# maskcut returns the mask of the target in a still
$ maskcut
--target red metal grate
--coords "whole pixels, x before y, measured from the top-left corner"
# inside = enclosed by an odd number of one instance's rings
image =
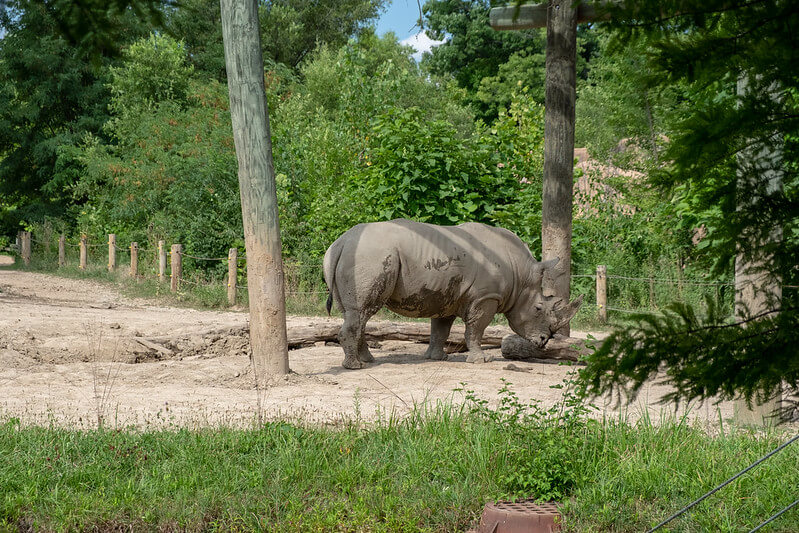
[[[480,522],[479,533],[549,533],[560,531],[561,516],[557,504],[553,502],[537,503],[532,500],[521,500],[516,502],[504,501],[486,504]]]

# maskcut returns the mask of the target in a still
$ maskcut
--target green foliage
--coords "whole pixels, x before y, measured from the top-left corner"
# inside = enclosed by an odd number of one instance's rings
[[[0,42],[0,154],[0,193],[11,206],[2,208],[8,215],[10,229],[16,230],[20,220],[41,220],[46,216],[62,216],[69,198],[65,192],[75,180],[75,167],[71,162],[62,158],[60,153],[61,147],[77,145],[85,132],[98,133],[107,116],[108,92],[104,85],[104,71],[90,61],[89,56],[69,43],[58,31],[58,20],[51,11],[49,3],[22,0],[4,3],[0,11],[0,26],[4,35]]]
[[[521,81],[522,85],[529,86],[538,103],[543,103],[543,74],[542,70],[545,39],[543,30],[527,30],[508,32],[496,32],[489,26],[488,19],[490,4],[489,0],[428,0],[423,7],[428,36],[435,40],[441,40],[446,36],[446,42],[433,48],[423,59],[423,66],[435,75],[453,77],[459,86],[467,91],[466,100],[474,106],[480,117],[487,121],[493,120],[500,109],[509,105],[508,90]]]
[[[154,244],[160,239],[183,243],[185,251],[192,255],[218,257],[227,255],[228,248],[240,238],[241,213],[238,198],[236,166],[225,87],[214,81],[204,85],[192,79],[192,68],[186,66],[183,48],[169,37],[152,36],[133,45],[127,53],[125,67],[113,71],[113,80],[111,84],[113,117],[104,128],[114,141],[107,145],[96,137],[86,137],[79,156],[84,169],[74,189],[75,197],[81,200],[76,208],[76,219],[81,232],[99,236],[116,232],[121,240]],[[171,77],[150,79],[152,72],[171,72]]]
[[[712,299],[708,298],[705,305],[706,315],[699,315],[692,306],[682,303],[673,303],[659,316],[645,315],[635,316],[635,322],[613,333],[591,357],[589,366],[583,374],[595,394],[613,391],[617,386],[633,400],[641,387],[661,372],[666,373],[662,380],[674,389],[663,397],[663,402],[689,401],[708,398],[731,399],[741,394],[747,401],[757,400],[761,403],[775,394],[783,383],[792,388],[799,386],[799,347],[791,336],[790,314],[769,312],[752,318],[741,317],[731,321],[728,314],[720,310]]]
[[[363,189],[363,182],[351,179],[366,166],[364,157],[375,138],[370,132],[374,121],[389,109],[401,110],[420,105],[426,116],[452,124],[459,138],[473,127],[469,113],[455,102],[451,86],[435,84],[421,76],[418,68],[410,57],[411,50],[400,45],[392,33],[378,39],[373,33],[366,33],[339,49],[322,48],[302,66],[300,80],[289,86],[286,97],[274,108],[273,127],[275,166],[282,184],[281,209],[284,251],[301,261],[319,259],[333,240],[354,224],[365,221],[371,211],[366,199],[371,191]]]
[[[176,9],[167,10],[164,26],[172,37],[184,43],[189,63],[193,66],[199,77],[207,76],[221,82],[226,81],[226,68],[222,35],[220,2],[216,0],[181,0]]]
[[[186,64],[183,44],[167,36],[151,34],[148,38],[133,43],[123,52],[124,66],[110,69],[112,80],[110,85],[112,96],[110,110],[117,115],[122,115],[128,112],[140,112],[153,109],[158,103],[169,101],[181,105],[186,103],[188,87],[193,74],[193,67]]]
[[[711,263],[717,276],[731,271],[734,260],[751,265],[747,270],[780,284],[795,285],[799,252],[799,213],[796,139],[799,128],[796,98],[797,79],[791,67],[798,62],[795,32],[789,29],[799,21],[793,2],[781,1],[730,6],[720,2],[701,3],[682,1],[663,6],[644,2],[628,2],[621,6],[611,5],[616,34],[623,39],[646,37],[648,54],[646,65],[648,81],[659,80],[659,87],[679,86],[689,104],[672,118],[672,127],[663,160],[670,163],[652,168],[653,182],[664,191],[674,194],[676,214],[687,224],[703,224],[708,234],[693,253]],[[590,364],[594,391],[640,387],[641,379],[663,366],[677,389],[676,398],[689,399],[740,394],[749,399],[769,396],[782,375],[795,389],[797,332],[797,292],[788,290],[780,297],[769,297],[766,309],[746,309],[730,324],[708,302],[706,319],[690,306],[676,305],[663,317],[650,317],[618,332]],[[680,13],[665,19],[662,13]]]
[[[303,60],[319,46],[327,46],[337,48],[345,44],[349,38],[359,36],[377,17],[387,4],[386,0],[269,0],[259,4],[262,46],[266,57],[295,69]]]
[[[507,204],[519,187],[519,182],[502,183],[497,180],[496,163],[492,164],[490,147],[477,138],[459,139],[454,126],[442,120],[425,120],[417,107],[404,110],[388,112],[376,118],[371,130],[374,146],[365,153],[363,176],[358,178],[367,191],[367,204],[371,206],[373,215],[380,219],[409,218],[440,224],[452,224],[468,220],[487,221],[495,207]]]
[[[594,408],[586,402],[585,390],[579,384],[576,372],[570,372],[562,384],[550,386],[564,391],[560,401],[545,409],[539,400],[533,400],[525,404],[512,389],[511,384],[504,379],[496,408],[491,408],[487,400],[479,398],[470,390],[465,390],[465,396],[471,415],[503,428],[509,442],[508,456],[513,468],[501,478],[504,491],[503,498],[534,498],[540,501],[562,501],[570,496],[576,488],[585,483],[585,465],[580,462],[580,449],[584,444],[585,431],[591,426],[586,417]]]

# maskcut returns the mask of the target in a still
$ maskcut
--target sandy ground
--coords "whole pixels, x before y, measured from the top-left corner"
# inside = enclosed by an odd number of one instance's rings
[[[388,340],[372,350],[377,360],[367,368],[352,371],[340,367],[344,355],[339,345],[322,345],[289,351],[291,374],[260,394],[254,389],[243,328],[247,325],[248,313],[165,307],[157,302],[123,297],[111,285],[0,268],[0,421],[16,416],[25,424],[51,423],[76,427],[95,427],[101,418],[106,425],[147,427],[194,427],[223,424],[236,426],[252,424],[260,411],[265,418],[281,418],[316,423],[333,423],[352,419],[373,420],[381,416],[402,415],[419,405],[464,401],[463,388],[495,404],[505,379],[523,401],[536,400],[549,407],[562,398],[562,390],[550,387],[562,383],[572,369],[566,366],[503,360],[498,349],[492,351],[497,360],[481,365],[466,364],[464,355],[451,356],[449,361],[423,360],[424,344]],[[620,413],[634,419],[646,412],[654,419],[674,415],[674,409],[656,403],[666,389],[654,384],[647,387],[635,403]],[[732,404],[690,406],[689,417],[715,424],[732,416]],[[612,402],[599,400],[596,416],[619,416]],[[290,316],[288,326],[312,324],[335,319]],[[159,345],[143,346],[137,338],[158,338]]]

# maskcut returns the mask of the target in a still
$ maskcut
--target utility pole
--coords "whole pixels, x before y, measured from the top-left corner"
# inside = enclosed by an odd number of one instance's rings
[[[738,250],[735,260],[735,317],[748,317],[760,315],[780,306],[782,298],[781,280],[769,271],[768,266],[772,258],[760,252],[764,243],[758,239],[742,235],[739,241]],[[770,143],[753,143],[737,155],[737,178],[739,191],[738,198],[738,209],[750,207],[757,202],[758,196],[750,194],[753,189],[757,190],[759,184],[763,184],[762,192],[766,195],[776,194],[782,187],[782,176],[781,169],[782,151],[777,143],[776,147],[767,146]],[[781,391],[775,397],[768,399],[763,403],[754,402],[750,407],[744,399],[737,399],[734,404],[734,418],[739,424],[772,425],[780,421],[775,415],[781,407]],[[748,75],[743,75],[737,82],[737,95],[744,99],[750,89]],[[766,240],[778,243],[782,237],[782,227],[774,227]],[[777,93],[776,88],[772,88],[772,92]]]
[[[573,0],[550,0],[545,4],[497,7],[490,10],[490,25],[497,30],[519,30],[547,27],[545,90],[545,127],[544,170],[542,204],[542,260],[560,258],[556,268],[547,270],[542,283],[544,295],[562,298],[565,304],[570,301],[571,243],[572,229],[573,181],[576,82],[576,26],[578,22],[588,22],[598,18],[595,9],[588,5],[579,5],[576,9],[572,7]],[[568,324],[558,332],[568,336],[570,328]]]
[[[257,0],[221,0],[221,14],[233,133],[238,165],[238,171],[247,262],[247,275],[249,299],[251,356],[257,385],[263,389],[271,376],[289,373],[287,345],[284,282],[275,180],[268,113],[264,81],[264,66],[261,48]]]

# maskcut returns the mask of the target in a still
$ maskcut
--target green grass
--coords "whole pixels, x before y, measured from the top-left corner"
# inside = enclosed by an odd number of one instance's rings
[[[503,402],[495,411],[467,392],[467,405],[419,409],[404,419],[386,419],[368,426],[357,421],[338,427],[311,427],[275,422],[248,429],[219,428],[149,431],[99,429],[80,431],[50,427],[26,427],[15,419],[0,420],[0,530],[96,530],[461,531],[475,526],[484,504],[499,498],[534,497],[564,501],[564,531],[644,531],[777,446],[786,436],[774,430],[755,433],[740,430],[709,436],[705,430],[674,419],[655,427],[646,420],[633,425],[618,421],[588,421],[580,407],[557,407],[545,412],[535,407],[522,416],[523,404],[506,388]],[[670,525],[668,531],[747,531],[795,499],[799,445],[793,445]],[[792,510],[768,528],[773,532],[799,531],[799,512]]]

